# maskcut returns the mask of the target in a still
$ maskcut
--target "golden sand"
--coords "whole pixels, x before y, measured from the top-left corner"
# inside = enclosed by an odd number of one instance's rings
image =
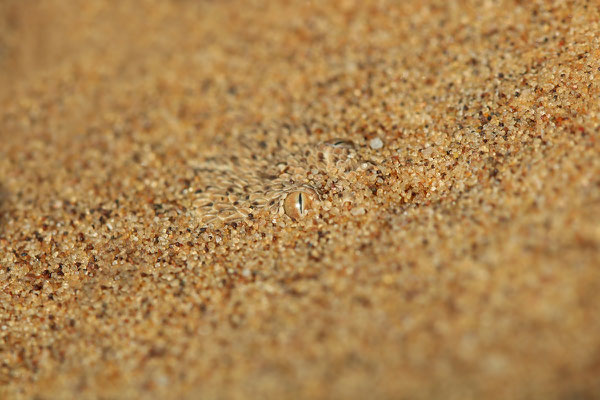
[[[141,1],[3,0],[0,9],[0,398],[29,399],[89,398],[314,399],[600,399],[600,8],[596,1]],[[252,206],[249,196],[287,188],[318,191],[307,215],[292,221],[279,207]],[[324,143],[338,137],[353,144],[341,157],[355,157],[348,168],[316,161]],[[208,224],[210,211],[219,215],[241,198],[239,219]],[[254,187],[228,192],[228,185],[250,180]],[[206,206],[206,193],[222,202]],[[213,173],[225,164],[228,172]]]

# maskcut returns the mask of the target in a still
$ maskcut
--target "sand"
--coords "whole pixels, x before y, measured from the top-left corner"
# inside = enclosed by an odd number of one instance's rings
[[[595,1],[142,1],[3,0],[0,9],[0,397],[9,399],[128,398],[274,399],[287,398],[334,399],[600,399],[600,8]],[[295,220],[262,207],[232,223],[207,224],[198,202],[207,186],[217,184],[214,195],[226,195],[220,179],[202,171],[203,162],[241,157],[246,168],[228,167],[233,180],[251,173],[264,186],[274,178],[259,171],[294,163],[299,182],[318,189],[321,196],[306,216]],[[348,171],[315,166],[305,155],[335,137],[352,142],[359,164]]]

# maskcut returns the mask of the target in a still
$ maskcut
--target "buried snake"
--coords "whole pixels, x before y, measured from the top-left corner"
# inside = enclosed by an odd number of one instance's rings
[[[193,167],[196,175],[201,177],[201,184],[194,193],[194,207],[204,224],[228,223],[251,218],[260,210],[267,210],[275,215],[284,216],[295,221],[305,218],[334,196],[345,199],[353,195],[341,189],[348,186],[343,183],[359,169],[373,167],[375,163],[362,157],[357,145],[350,140],[337,138],[313,143],[284,143],[280,140],[262,141],[255,138],[246,137],[242,139],[245,145],[234,155],[224,155],[206,158]]]

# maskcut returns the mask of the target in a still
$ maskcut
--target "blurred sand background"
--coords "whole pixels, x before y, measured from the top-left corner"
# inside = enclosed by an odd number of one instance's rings
[[[0,398],[171,398],[572,399],[600,399],[600,7],[596,1],[150,1],[1,0],[0,5]],[[339,187],[358,193],[353,204],[332,203],[338,212],[297,222],[272,223],[266,214],[242,223],[203,230],[187,207],[189,189],[203,176],[195,176],[190,162],[206,155],[236,154],[240,133],[265,131],[316,141],[342,136],[357,143],[362,154],[380,160],[381,176],[357,175],[355,184]],[[373,137],[384,141],[382,150],[368,146]]]

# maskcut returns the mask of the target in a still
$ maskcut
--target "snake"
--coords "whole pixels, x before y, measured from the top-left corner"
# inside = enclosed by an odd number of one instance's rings
[[[343,138],[335,138],[314,142],[296,142],[279,138],[261,138],[256,135],[242,135],[239,139],[241,146],[236,146],[236,153],[229,152],[204,158],[193,167],[202,184],[194,192],[193,205],[204,224],[229,223],[253,218],[264,209],[274,215],[285,216],[291,220],[299,220],[311,214],[326,198],[350,196],[340,188],[348,187],[339,181],[346,180],[367,161],[361,156],[356,144],[351,140]]]

